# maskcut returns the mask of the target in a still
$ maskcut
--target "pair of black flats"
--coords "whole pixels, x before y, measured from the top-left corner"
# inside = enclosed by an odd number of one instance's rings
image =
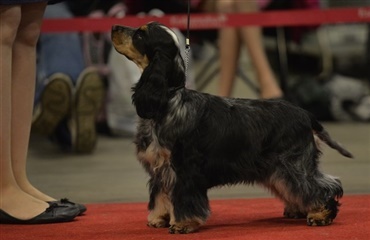
[[[72,202],[65,198],[61,199],[62,200],[48,202],[49,206],[44,212],[40,214],[33,218],[27,220],[23,220],[15,218],[2,210],[0,210],[0,224],[39,224],[56,223],[67,222],[71,221],[76,217],[82,215],[87,210],[85,205]]]

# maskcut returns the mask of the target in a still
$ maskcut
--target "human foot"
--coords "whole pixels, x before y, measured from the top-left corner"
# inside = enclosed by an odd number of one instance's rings
[[[1,189],[0,205],[0,209],[7,213],[15,218],[22,220],[27,220],[33,218],[38,215],[44,212],[49,206],[49,204],[34,197],[26,193],[19,188],[15,187],[10,187],[6,189],[5,188]]]
[[[72,202],[65,198],[63,198],[59,200],[57,200],[43,193],[34,187],[28,182],[27,183],[23,183],[23,185],[21,187],[22,190],[32,196],[36,198],[49,204],[53,204],[54,203],[60,206],[67,206],[71,207],[76,208],[79,210],[79,215],[83,214],[86,210],[87,210],[85,205],[77,203]]]
[[[273,82],[272,81],[270,85],[261,85],[260,97],[264,99],[282,98],[284,96],[283,92],[277,84]]]
[[[265,91],[261,91],[260,97],[263,99],[273,99],[282,98],[284,96],[281,90],[263,90]]]

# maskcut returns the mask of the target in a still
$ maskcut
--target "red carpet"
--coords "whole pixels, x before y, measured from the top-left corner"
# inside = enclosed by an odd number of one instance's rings
[[[370,240],[370,195],[353,195],[344,197],[341,201],[342,205],[339,214],[332,225],[324,227],[306,227],[305,219],[297,220],[282,218],[283,204],[276,199],[250,199],[228,200],[217,200],[211,201],[212,214],[206,225],[201,228],[200,232],[186,235],[171,235],[167,233],[167,229],[154,229],[146,226],[146,203],[120,204],[88,204],[88,210],[85,216],[79,217],[71,223],[40,225],[0,225],[0,240],[28,240],[32,239],[43,240],[124,240],[128,239],[137,240],[159,240],[184,239],[189,240],[250,239],[254,240],[269,239],[282,239],[286,240],[293,239],[347,239]]]

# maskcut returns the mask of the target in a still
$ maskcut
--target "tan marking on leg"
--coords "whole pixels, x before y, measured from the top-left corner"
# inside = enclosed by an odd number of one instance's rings
[[[172,190],[176,181],[176,174],[172,168],[169,164],[167,164],[161,169],[162,185],[163,191],[168,192],[172,192]]]
[[[139,161],[143,163],[143,164],[147,163],[149,164],[151,169],[154,173],[159,169],[165,164],[170,165],[170,161],[171,153],[167,148],[160,147],[159,144],[154,141],[148,146],[148,148],[144,151],[139,151],[137,154]]]
[[[157,156],[156,160],[153,164],[153,169],[155,172],[165,164],[169,164],[171,154],[169,150],[165,148],[161,148],[157,150]]]
[[[331,212],[327,209],[324,208],[326,207],[321,207],[321,208],[314,211],[310,211],[307,216],[307,224],[310,226],[322,226],[329,225],[332,223],[333,219],[329,218]]]
[[[204,225],[205,221],[199,218],[195,217],[196,218],[189,219],[179,222],[170,223],[171,225],[169,229],[169,232],[173,234],[185,234],[194,232],[198,231],[200,226]]]
[[[151,210],[148,216],[148,226],[157,228],[161,228],[168,227],[169,225],[170,220],[173,219],[173,206],[170,200],[170,199],[169,195],[162,192],[156,197],[155,202],[155,206],[153,210]]]

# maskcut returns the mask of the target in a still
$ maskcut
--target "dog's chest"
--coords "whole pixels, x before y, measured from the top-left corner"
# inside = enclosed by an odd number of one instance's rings
[[[159,169],[165,166],[169,166],[170,164],[171,153],[170,150],[160,145],[158,138],[155,132],[154,126],[152,122],[148,120],[144,120],[140,122],[138,130],[136,142],[137,146],[137,155],[138,159],[144,166],[147,170],[151,172],[155,172]]]

